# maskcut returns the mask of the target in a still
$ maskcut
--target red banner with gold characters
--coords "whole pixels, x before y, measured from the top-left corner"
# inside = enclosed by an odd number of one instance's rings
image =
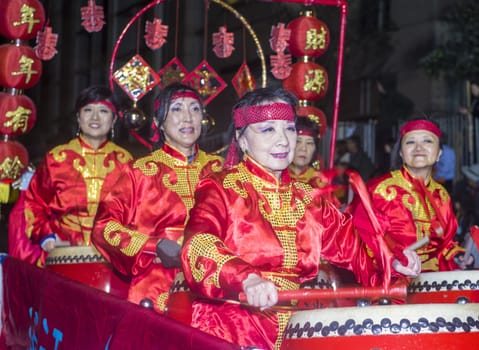
[[[105,350],[110,349],[199,349],[240,349],[240,347],[226,342],[143,307],[139,306],[64,277],[46,269],[41,269],[15,258],[6,257],[2,264],[3,299],[2,318],[3,322],[2,337],[9,349],[37,349],[50,350],[73,349]]]

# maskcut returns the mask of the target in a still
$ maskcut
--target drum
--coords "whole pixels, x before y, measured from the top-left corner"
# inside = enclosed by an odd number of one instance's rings
[[[397,350],[410,349],[435,350],[468,349],[473,348],[479,344],[479,304],[424,304],[404,305],[380,305],[361,307],[347,307],[300,311],[293,313],[284,332],[281,349],[286,350],[321,349]]]
[[[192,317],[192,305],[194,298],[188,287],[183,272],[178,272],[175,278],[170,289],[166,309],[165,311],[166,315],[176,320],[185,324],[190,325]]]
[[[46,268],[69,278],[98,289],[121,298],[127,299],[129,284],[127,279],[114,271],[110,263],[92,246],[69,246],[65,247],[56,247],[49,253],[46,262]]]
[[[409,284],[407,302],[415,304],[438,303],[459,303],[470,302],[475,303],[479,302],[479,270],[467,270],[465,271],[431,272],[421,274]]]

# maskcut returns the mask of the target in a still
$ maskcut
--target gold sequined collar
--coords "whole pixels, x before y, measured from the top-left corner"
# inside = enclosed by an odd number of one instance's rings
[[[280,179],[279,179],[273,174],[257,162],[250,157],[245,155],[243,162],[243,164],[249,172],[265,181],[270,183],[276,186],[283,186],[291,184],[291,179],[288,168],[284,169],[282,172]]]

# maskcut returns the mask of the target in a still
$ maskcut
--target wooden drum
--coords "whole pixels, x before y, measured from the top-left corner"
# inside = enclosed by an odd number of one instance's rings
[[[282,350],[325,349],[391,350],[408,349],[436,350],[467,349],[475,348],[479,342],[479,304],[425,304],[405,305],[389,305],[358,307],[347,307],[300,311],[293,313],[283,335]]]
[[[194,299],[194,297],[190,291],[187,284],[183,273],[179,272],[175,277],[169,293],[166,309],[166,315],[176,320],[185,324],[190,325],[192,318],[192,306]]]
[[[129,284],[126,279],[114,270],[109,262],[92,246],[68,246],[54,248],[48,255],[46,262],[46,268],[67,277],[116,296],[123,298],[127,298]]]
[[[409,284],[407,302],[415,304],[438,303],[461,303],[468,302],[475,303],[479,302],[479,270],[468,270],[464,271],[435,272],[422,273]]]

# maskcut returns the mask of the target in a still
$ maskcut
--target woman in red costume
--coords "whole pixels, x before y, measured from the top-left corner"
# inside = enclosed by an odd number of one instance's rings
[[[265,349],[279,348],[282,334],[291,313],[272,308],[278,301],[277,291],[298,289],[301,283],[317,276],[320,258],[354,271],[358,280],[365,284],[379,284],[383,276],[373,263],[364,246],[354,231],[351,218],[341,212],[318,192],[307,184],[291,180],[288,167],[293,158],[296,144],[295,109],[298,100],[283,89],[264,88],[246,94],[233,108],[235,137],[230,147],[224,171],[201,180],[196,190],[195,201],[185,232],[185,240],[181,254],[183,270],[187,282],[193,293],[200,296],[193,304],[192,326],[241,346]],[[398,266],[398,270],[412,276],[419,274],[419,261],[413,252],[408,252],[410,259],[408,266]],[[247,304],[238,303],[240,293],[246,293]]]
[[[200,136],[204,116],[201,98],[195,90],[180,84],[174,84],[165,88],[160,94],[155,103],[154,130],[159,130],[155,150],[148,155],[137,160],[124,169],[112,191],[100,205],[96,219],[93,234],[93,243],[118,271],[132,279],[128,295],[130,302],[152,305],[158,312],[163,312],[171,283],[179,269],[179,251],[188,214],[194,202],[194,189],[199,179],[213,172],[221,170],[222,158],[207,154],[198,148],[197,141]]]
[[[332,176],[326,176],[325,172],[319,170],[319,166],[313,166],[314,162],[319,162],[317,157],[319,148],[319,131],[318,124],[307,117],[298,117],[296,121],[297,141],[294,157],[289,167],[290,175],[292,179],[307,183],[314,188],[318,188],[323,194],[336,205],[340,207],[340,203],[334,195],[334,191],[338,190],[338,186],[332,184]]]
[[[78,136],[67,143],[54,148],[47,153],[43,162],[36,170],[25,193],[24,205],[26,234],[32,245],[20,244],[25,241],[24,237],[19,237],[19,246],[25,247],[23,252],[16,251],[12,255],[34,262],[35,258],[37,265],[43,265],[47,254],[58,244],[75,246],[91,244],[90,236],[99,201],[104,194],[109,192],[117,177],[121,168],[132,158],[129,152],[108,140],[108,135],[112,132],[117,116],[116,97],[109,88],[101,86],[92,86],[82,91],[77,98],[75,108],[79,129]],[[39,254],[32,260],[31,254]],[[11,221],[10,225],[19,224]]]
[[[432,121],[424,118],[407,121],[400,130],[399,147],[399,154],[403,164],[401,168],[369,181],[368,188],[372,201],[372,205],[384,231],[385,240],[392,251],[399,260],[405,262],[405,258],[402,253],[404,249],[418,241],[425,240],[430,241],[416,250],[422,262],[422,271],[447,271],[459,268],[454,259],[457,254],[464,252],[453,239],[457,229],[457,223],[448,192],[431,177],[434,165],[439,159],[441,152],[440,140],[441,132],[438,126]],[[352,205],[355,224],[360,234],[372,249],[377,249],[370,233],[372,229],[363,205],[355,203]]]

